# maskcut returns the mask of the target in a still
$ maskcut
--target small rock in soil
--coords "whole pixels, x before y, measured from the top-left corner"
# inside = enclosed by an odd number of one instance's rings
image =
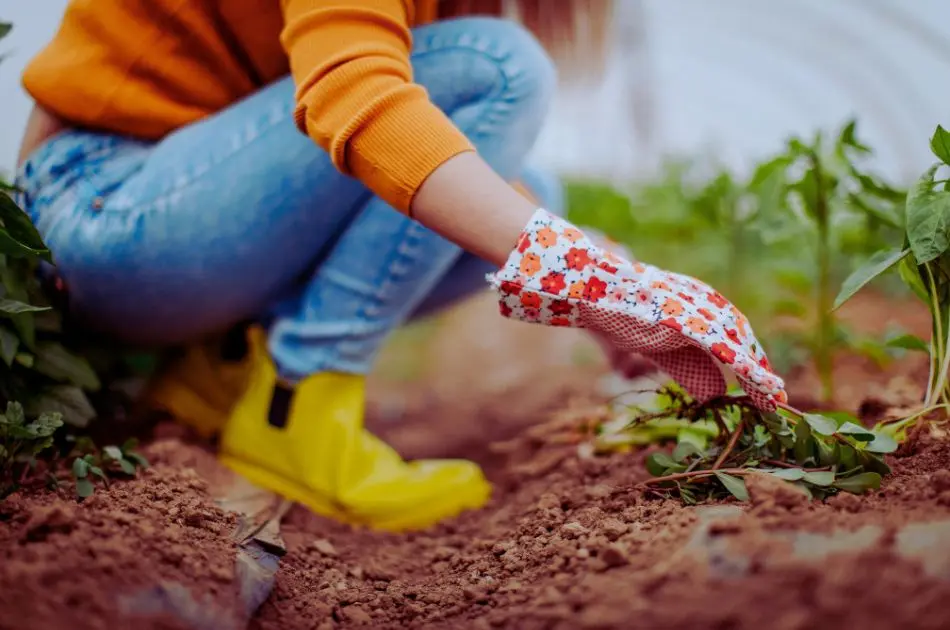
[[[333,544],[329,540],[323,539],[318,539],[313,541],[311,547],[323,555],[330,557],[336,557],[337,552]]]
[[[861,509],[862,503],[861,499],[857,495],[847,492],[841,492],[827,499],[827,504],[843,511],[853,513],[857,512]]]
[[[629,564],[629,559],[626,550],[618,544],[612,544],[601,550],[598,557],[603,561],[608,568],[615,568]]]
[[[562,526],[560,530],[562,536],[567,539],[574,539],[579,537],[587,532],[587,528],[575,521],[572,521]]]
[[[751,474],[745,476],[745,482],[750,496],[750,500],[760,513],[776,509],[789,510],[806,505],[810,502],[810,498],[805,491],[787,482],[769,474]]]
[[[629,531],[628,526],[616,518],[607,518],[599,526],[599,531],[605,535],[609,540],[614,541],[616,540]]]

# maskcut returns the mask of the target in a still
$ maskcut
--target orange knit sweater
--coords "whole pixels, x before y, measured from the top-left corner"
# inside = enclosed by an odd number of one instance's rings
[[[60,28],[53,41],[30,62],[23,75],[24,86],[39,105],[75,125],[155,140],[174,130],[218,111],[291,71],[297,88],[295,118],[297,126],[328,152],[338,169],[355,177],[396,208],[406,212],[417,189],[434,169],[458,153],[472,150],[471,144],[443,113],[430,102],[424,89],[412,82],[410,28],[436,19],[436,0],[71,0]]]

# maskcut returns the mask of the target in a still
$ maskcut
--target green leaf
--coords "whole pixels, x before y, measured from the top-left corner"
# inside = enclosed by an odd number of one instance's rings
[[[0,265],[0,277],[3,287],[7,290],[4,297],[24,302],[29,302],[29,293],[27,285],[27,281],[34,273],[32,265],[24,264],[23,261],[8,260],[6,265]],[[31,350],[35,345],[35,323],[36,313],[28,313],[12,314],[8,316],[19,336],[21,343]]]
[[[749,495],[744,481],[738,477],[718,471],[714,471],[715,476],[732,495],[737,499],[744,502],[749,500]]]
[[[890,435],[881,431],[874,431],[874,439],[866,445],[866,450],[875,453],[892,453],[896,451],[899,446],[897,441]]]
[[[64,425],[61,414],[57,413],[41,413],[31,424],[36,435],[40,437],[48,437],[53,435],[57,429]]]
[[[136,474],[136,468],[134,464],[129,461],[125,459],[119,459],[118,463],[122,471],[126,474],[133,476]]]
[[[0,357],[6,365],[10,366],[13,362],[20,344],[20,340],[18,336],[5,325],[0,325]]]
[[[859,463],[866,471],[878,473],[881,477],[891,474],[891,469],[886,463],[880,454],[872,453],[865,449],[857,452],[857,458]]]
[[[889,270],[910,254],[910,249],[892,249],[880,251],[874,254],[859,268],[849,275],[843,283],[838,295],[834,301],[833,310],[837,309],[850,299],[864,287],[873,280]]]
[[[0,22],[0,39],[2,39],[10,33],[12,29],[12,24],[5,22]]]
[[[83,499],[93,495],[95,490],[94,484],[87,478],[79,478],[76,483],[76,489],[78,497],[83,498]]]
[[[150,464],[146,458],[140,454],[136,452],[130,451],[126,451],[125,454],[126,459],[130,461],[138,467],[143,468],[148,468]]]
[[[838,424],[832,419],[822,415],[805,413],[804,415],[804,419],[815,433],[827,436],[833,435],[838,430]]]
[[[875,439],[875,434],[870,430],[852,422],[846,422],[839,427],[838,428],[837,433],[851,437],[856,440],[863,442],[869,442]]]
[[[40,258],[46,260],[50,258],[49,250],[43,249],[34,249],[19,241],[9,233],[5,227],[0,227],[0,253],[15,258]],[[0,194],[0,199],[4,196]]]
[[[66,423],[79,428],[85,428],[97,414],[86,394],[80,387],[72,385],[55,385],[46,389],[42,394],[31,406],[31,413],[54,412],[60,413]]]
[[[875,490],[879,489],[882,479],[880,474],[872,472],[864,472],[848,477],[836,480],[832,486],[836,488],[854,494],[862,494],[870,490]]]
[[[78,479],[82,479],[88,476],[90,465],[83,457],[78,457],[73,460],[72,470],[73,476]]]
[[[678,463],[665,453],[659,452],[652,454],[646,458],[646,466],[651,475],[656,476],[663,476],[672,472],[680,472],[686,469],[686,467]]]
[[[835,472],[831,471],[815,471],[813,472],[807,472],[802,479],[804,482],[819,486],[829,486],[835,481]]]
[[[693,442],[685,441],[677,444],[672,453],[672,459],[677,463],[682,463],[690,456],[701,454],[701,450]]]
[[[17,300],[5,299],[0,299],[0,314],[7,315],[13,315],[30,312],[40,312],[50,310],[50,307],[34,306]]]
[[[844,147],[849,147],[857,150],[862,153],[871,153],[871,149],[856,139],[856,121],[852,120],[844,127],[839,137],[839,144]]]
[[[950,133],[940,125],[938,125],[931,139],[930,144],[932,150],[935,156],[945,164],[950,164]]]
[[[10,237],[36,255],[49,262],[53,262],[49,251],[36,228],[29,217],[14,201],[7,193],[3,192],[0,195],[0,218],[6,231]]]
[[[939,257],[950,247],[950,193],[933,190],[934,181],[937,165],[931,166],[911,190],[908,196],[906,210],[906,230],[914,256],[918,265],[922,265]]]
[[[918,269],[916,262],[911,255],[901,261],[898,267],[899,276],[906,286],[910,288],[915,295],[923,302],[929,306],[930,300],[927,287]]]
[[[838,443],[829,439],[816,439],[817,453],[817,465],[821,467],[838,465],[840,453],[838,447]]]
[[[60,344],[53,342],[37,343],[36,358],[33,368],[38,372],[56,380],[70,383],[91,391],[96,391],[102,386],[96,374],[86,360],[73,354]]]
[[[8,423],[15,426],[21,426],[25,424],[25,413],[21,404],[15,401],[8,401],[4,415]]]
[[[807,422],[798,422],[795,427],[795,439],[793,448],[795,459],[798,464],[803,466],[813,460],[813,455],[812,442],[813,438],[810,426]]]
[[[89,468],[89,472],[98,477],[102,479],[107,481],[107,478],[103,470],[98,466],[92,465],[90,464]]]
[[[806,473],[802,468],[786,468],[784,469],[771,469],[767,471],[771,475],[787,481],[797,481],[803,479]]]
[[[120,448],[114,445],[110,445],[103,448],[104,454],[111,459],[117,462],[122,460],[124,457],[122,452]]]
[[[919,351],[927,353],[930,351],[929,344],[916,335],[910,334],[903,334],[890,339],[886,341],[886,346],[893,348],[898,348],[908,350]]]

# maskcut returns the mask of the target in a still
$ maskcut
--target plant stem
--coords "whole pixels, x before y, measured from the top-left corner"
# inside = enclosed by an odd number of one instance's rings
[[[728,442],[716,460],[712,467],[712,470],[717,470],[723,463],[734,449],[736,445],[744,427],[745,418],[741,416],[739,422],[733,430]]]
[[[943,365],[945,352],[942,315],[938,299],[936,284],[930,264],[926,263],[924,267],[927,277],[931,302],[930,307],[933,325],[931,342],[935,350],[935,354],[932,358],[935,367]],[[939,368],[933,370],[932,375],[933,381],[928,387],[929,394],[925,403],[928,407],[933,405],[937,396],[941,395]]]
[[[816,334],[815,361],[821,382],[823,403],[831,402],[833,394],[833,341],[834,337],[833,292],[831,273],[830,215],[826,189],[820,161],[816,152],[811,152],[811,158],[816,187],[815,211],[818,231],[817,260],[818,266],[817,309],[818,324]]]
[[[948,386],[947,382],[948,368],[950,368],[950,352],[945,352],[943,358],[935,383],[934,391],[932,396],[936,398],[942,399],[944,403],[947,403],[947,392]],[[950,347],[950,338],[947,338],[944,348]],[[931,400],[929,404],[936,404],[937,400]],[[950,334],[950,326],[948,326],[948,334]]]
[[[642,485],[654,485],[654,484],[690,478],[701,478],[715,475],[716,472],[741,476],[757,471],[753,468],[729,468],[718,470],[707,470],[679,473],[653,478],[643,482]]]

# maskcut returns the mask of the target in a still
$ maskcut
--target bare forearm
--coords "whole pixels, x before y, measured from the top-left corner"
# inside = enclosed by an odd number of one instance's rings
[[[499,266],[503,265],[516,244],[519,235],[537,207],[501,178],[476,153],[466,152],[446,161],[430,175],[416,193],[411,208],[413,218],[466,250]]]

